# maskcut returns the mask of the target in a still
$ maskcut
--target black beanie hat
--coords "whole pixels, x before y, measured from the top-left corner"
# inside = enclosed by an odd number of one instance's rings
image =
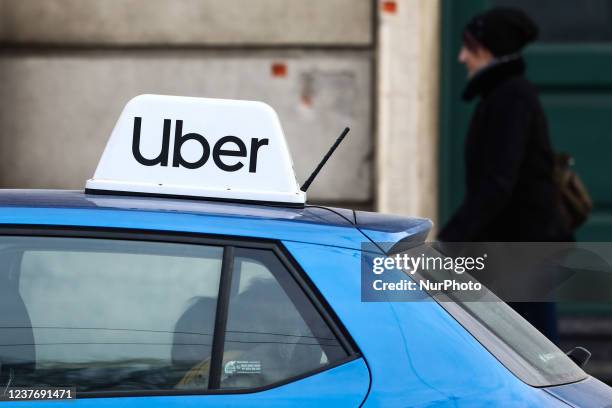
[[[525,45],[535,40],[538,34],[538,28],[534,22],[521,10],[512,8],[505,8],[499,7],[487,11],[474,17],[466,26],[465,31],[497,57],[519,52]]]

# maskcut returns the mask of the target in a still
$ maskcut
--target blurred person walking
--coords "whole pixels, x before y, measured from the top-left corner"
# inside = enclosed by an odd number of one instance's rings
[[[463,100],[470,101],[479,98],[469,126],[465,147],[466,193],[462,204],[439,234],[439,240],[450,242],[513,242],[564,241],[571,237],[565,231],[559,208],[559,191],[554,180],[554,154],[549,137],[546,117],[535,88],[525,76],[525,64],[520,51],[537,37],[538,29],[534,22],[521,10],[509,8],[495,8],[474,17],[467,25],[463,33],[463,44],[458,57],[459,62],[467,66],[468,82],[463,94]],[[517,303],[510,305],[553,341],[557,341],[557,327],[554,303]]]

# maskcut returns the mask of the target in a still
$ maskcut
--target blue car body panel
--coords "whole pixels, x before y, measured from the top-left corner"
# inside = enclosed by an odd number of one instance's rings
[[[369,212],[355,211],[355,225],[362,233],[384,253],[390,253],[400,246],[404,245],[409,246],[415,243],[420,243],[425,240],[432,226],[431,221],[420,218],[410,218]]]
[[[267,390],[253,393],[245,393],[210,395],[151,396],[98,398],[85,398],[74,401],[44,401],[13,403],[9,405],[14,408],[47,406],[52,407],[69,407],[87,408],[110,407],[143,408],[208,407],[214,408],[221,407],[250,407],[255,406],[278,407],[298,406],[303,407],[336,407],[340,406],[353,407],[359,406],[366,396],[369,384],[369,375],[363,359],[357,359],[318,374],[291,383]],[[1,401],[0,406],[5,406]]]
[[[16,191],[1,191],[0,196],[0,224],[66,226],[112,228],[122,228],[253,237],[268,239],[308,242],[359,249],[365,238],[356,228],[345,219],[332,211],[318,207],[294,208],[232,204],[198,201],[87,195],[77,192],[43,192],[29,191],[21,195]]]
[[[365,406],[470,406],[530,406],[534,407],[555,406],[566,406],[557,399],[536,388],[528,386],[513,375],[444,310],[440,305],[433,301],[415,302],[383,302],[365,303],[360,301],[360,272],[361,255],[359,251],[302,243],[284,242],[287,248],[308,273],[315,284],[322,292],[361,350],[371,372],[372,386]]]
[[[263,404],[274,406],[301,405],[357,406],[365,400],[365,406],[470,406],[567,406],[573,395],[587,380],[553,392],[528,386],[510,372],[436,302],[361,302],[361,249],[363,243],[422,240],[431,224],[428,220],[405,219],[317,207],[292,208],[165,199],[86,195],[80,192],[16,191],[0,191],[0,226],[52,226],[114,228],[259,238],[280,241],[323,295],[357,345],[363,357],[304,379],[262,392],[225,395],[99,398],[78,400],[76,405],[93,407],[118,406],[246,406]],[[383,246],[378,253],[391,251],[393,246]],[[13,406],[40,406],[40,402]]]

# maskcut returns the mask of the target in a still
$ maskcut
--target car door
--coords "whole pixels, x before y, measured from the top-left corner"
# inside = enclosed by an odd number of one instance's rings
[[[6,389],[69,387],[76,393],[76,401],[65,402],[71,406],[217,406],[290,405],[311,406],[330,405],[357,406],[365,399],[369,384],[368,370],[350,338],[340,330],[340,323],[311,286],[274,243],[209,239],[191,236],[60,230],[28,231],[11,229],[0,232],[0,259],[6,267],[0,272],[1,314],[0,380]]]

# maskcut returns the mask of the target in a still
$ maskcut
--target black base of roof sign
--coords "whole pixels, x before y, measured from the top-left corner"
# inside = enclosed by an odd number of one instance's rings
[[[266,201],[250,200],[240,199],[233,199],[214,197],[193,196],[187,195],[179,195],[156,193],[138,192],[114,190],[91,189],[87,188],[84,190],[85,194],[97,195],[127,196],[161,198],[177,199],[203,201],[224,202],[228,203],[245,204],[279,207],[301,208],[305,208],[306,204],[304,203],[294,203],[286,202]]]

